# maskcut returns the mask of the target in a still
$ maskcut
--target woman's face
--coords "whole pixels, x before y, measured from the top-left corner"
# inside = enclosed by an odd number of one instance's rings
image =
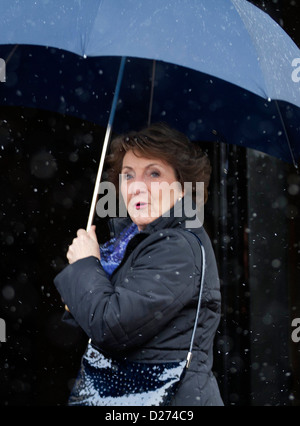
[[[125,155],[123,159],[121,174],[121,193],[125,203],[128,212],[133,222],[137,225],[139,230],[144,229],[146,225],[170,210],[174,205],[178,198],[182,196],[182,189],[180,183],[176,181],[175,171],[171,165],[157,158],[137,157],[131,149]]]

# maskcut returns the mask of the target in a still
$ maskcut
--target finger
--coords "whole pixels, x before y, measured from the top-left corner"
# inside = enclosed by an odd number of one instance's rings
[[[71,255],[70,251],[68,251],[66,256],[69,263],[70,265],[72,262],[72,253]]]
[[[74,248],[74,243],[77,239],[78,238],[74,238],[72,243],[73,244],[69,245],[66,255],[66,256],[69,261],[69,264],[71,259],[72,259]]]
[[[98,242],[96,232],[96,226],[94,225],[93,224],[88,232],[89,237],[93,239],[96,242]]]
[[[79,229],[77,232],[77,236],[79,237],[79,236],[87,234],[85,233],[87,232],[83,229]]]

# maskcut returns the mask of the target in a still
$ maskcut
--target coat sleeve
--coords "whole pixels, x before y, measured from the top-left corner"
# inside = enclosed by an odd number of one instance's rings
[[[99,260],[94,257],[84,258],[68,266],[56,277],[54,282],[64,301],[68,306],[74,318],[92,340],[104,351],[124,351],[141,345],[152,338],[172,320],[185,305],[191,302],[199,282],[199,271],[195,264],[195,255],[189,242],[179,233],[167,233],[154,239],[147,245],[142,243],[140,248],[136,248],[130,264],[124,263],[121,279],[113,285],[103,269]]]

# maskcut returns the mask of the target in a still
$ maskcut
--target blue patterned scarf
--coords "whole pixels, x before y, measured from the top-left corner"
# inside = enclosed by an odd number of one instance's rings
[[[111,239],[105,243],[101,247],[100,245],[101,264],[106,273],[110,277],[114,271],[120,264],[124,256],[127,245],[131,238],[138,233],[138,229],[136,224],[132,223],[121,232],[119,236]]]

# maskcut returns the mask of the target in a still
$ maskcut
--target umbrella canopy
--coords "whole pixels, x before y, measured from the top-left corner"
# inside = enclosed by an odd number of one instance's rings
[[[0,50],[1,56],[9,56],[13,44],[41,45],[55,47],[88,58],[82,66],[92,70],[93,80],[88,89],[84,89],[84,81],[80,86],[81,90],[75,94],[79,99],[66,102],[74,88],[70,88],[68,75],[78,72],[78,57],[71,59],[65,52],[57,69],[53,65],[53,49],[48,59],[39,52],[31,66],[19,63],[17,81],[21,75],[27,80],[21,85],[11,85],[9,81],[1,86],[2,104],[50,107],[52,94],[61,100],[58,110],[63,107],[66,112],[83,114],[85,118],[104,124],[102,118],[107,115],[109,94],[115,90],[111,77],[117,75],[118,64],[113,61],[108,64],[108,57],[116,60],[119,56],[132,58],[126,79],[121,90],[122,108],[120,119],[126,114],[132,118],[141,108],[138,99],[145,101],[145,94],[133,89],[148,87],[151,74],[148,63],[137,62],[136,58],[153,59],[158,61],[153,83],[155,88],[151,120],[164,119],[186,133],[193,139],[212,139],[212,131],[223,141],[255,148],[296,164],[300,155],[298,143],[300,131],[299,126],[300,91],[298,85],[292,78],[294,58],[300,57],[300,51],[284,31],[266,14],[245,0],[188,0],[180,1],[154,0],[150,2],[94,0],[60,2],[60,3],[32,1],[3,0],[0,5],[1,43],[6,51]],[[36,77],[33,85],[28,88],[28,67]],[[39,84],[44,77],[45,87],[33,89],[39,78]],[[62,73],[56,81],[49,83],[51,73],[57,77],[58,72]],[[115,131],[124,130],[124,119],[122,125],[114,124]],[[82,80],[92,74],[88,72],[80,75]],[[95,77],[102,69],[102,76],[98,81]],[[131,119],[128,127],[133,127],[137,124]],[[28,57],[35,55],[32,48]],[[9,78],[9,62],[6,70]],[[97,93],[101,85],[102,93]]]
[[[15,44],[19,43],[57,47],[84,56],[127,56],[160,60],[184,66],[225,80],[266,98],[285,100],[300,106],[300,94],[290,82],[293,69],[292,61],[299,56],[299,49],[279,26],[265,13],[245,0],[175,0],[171,2],[164,0],[152,0],[151,2],[96,0],[57,2],[2,0],[0,5],[1,27],[0,44]]]

